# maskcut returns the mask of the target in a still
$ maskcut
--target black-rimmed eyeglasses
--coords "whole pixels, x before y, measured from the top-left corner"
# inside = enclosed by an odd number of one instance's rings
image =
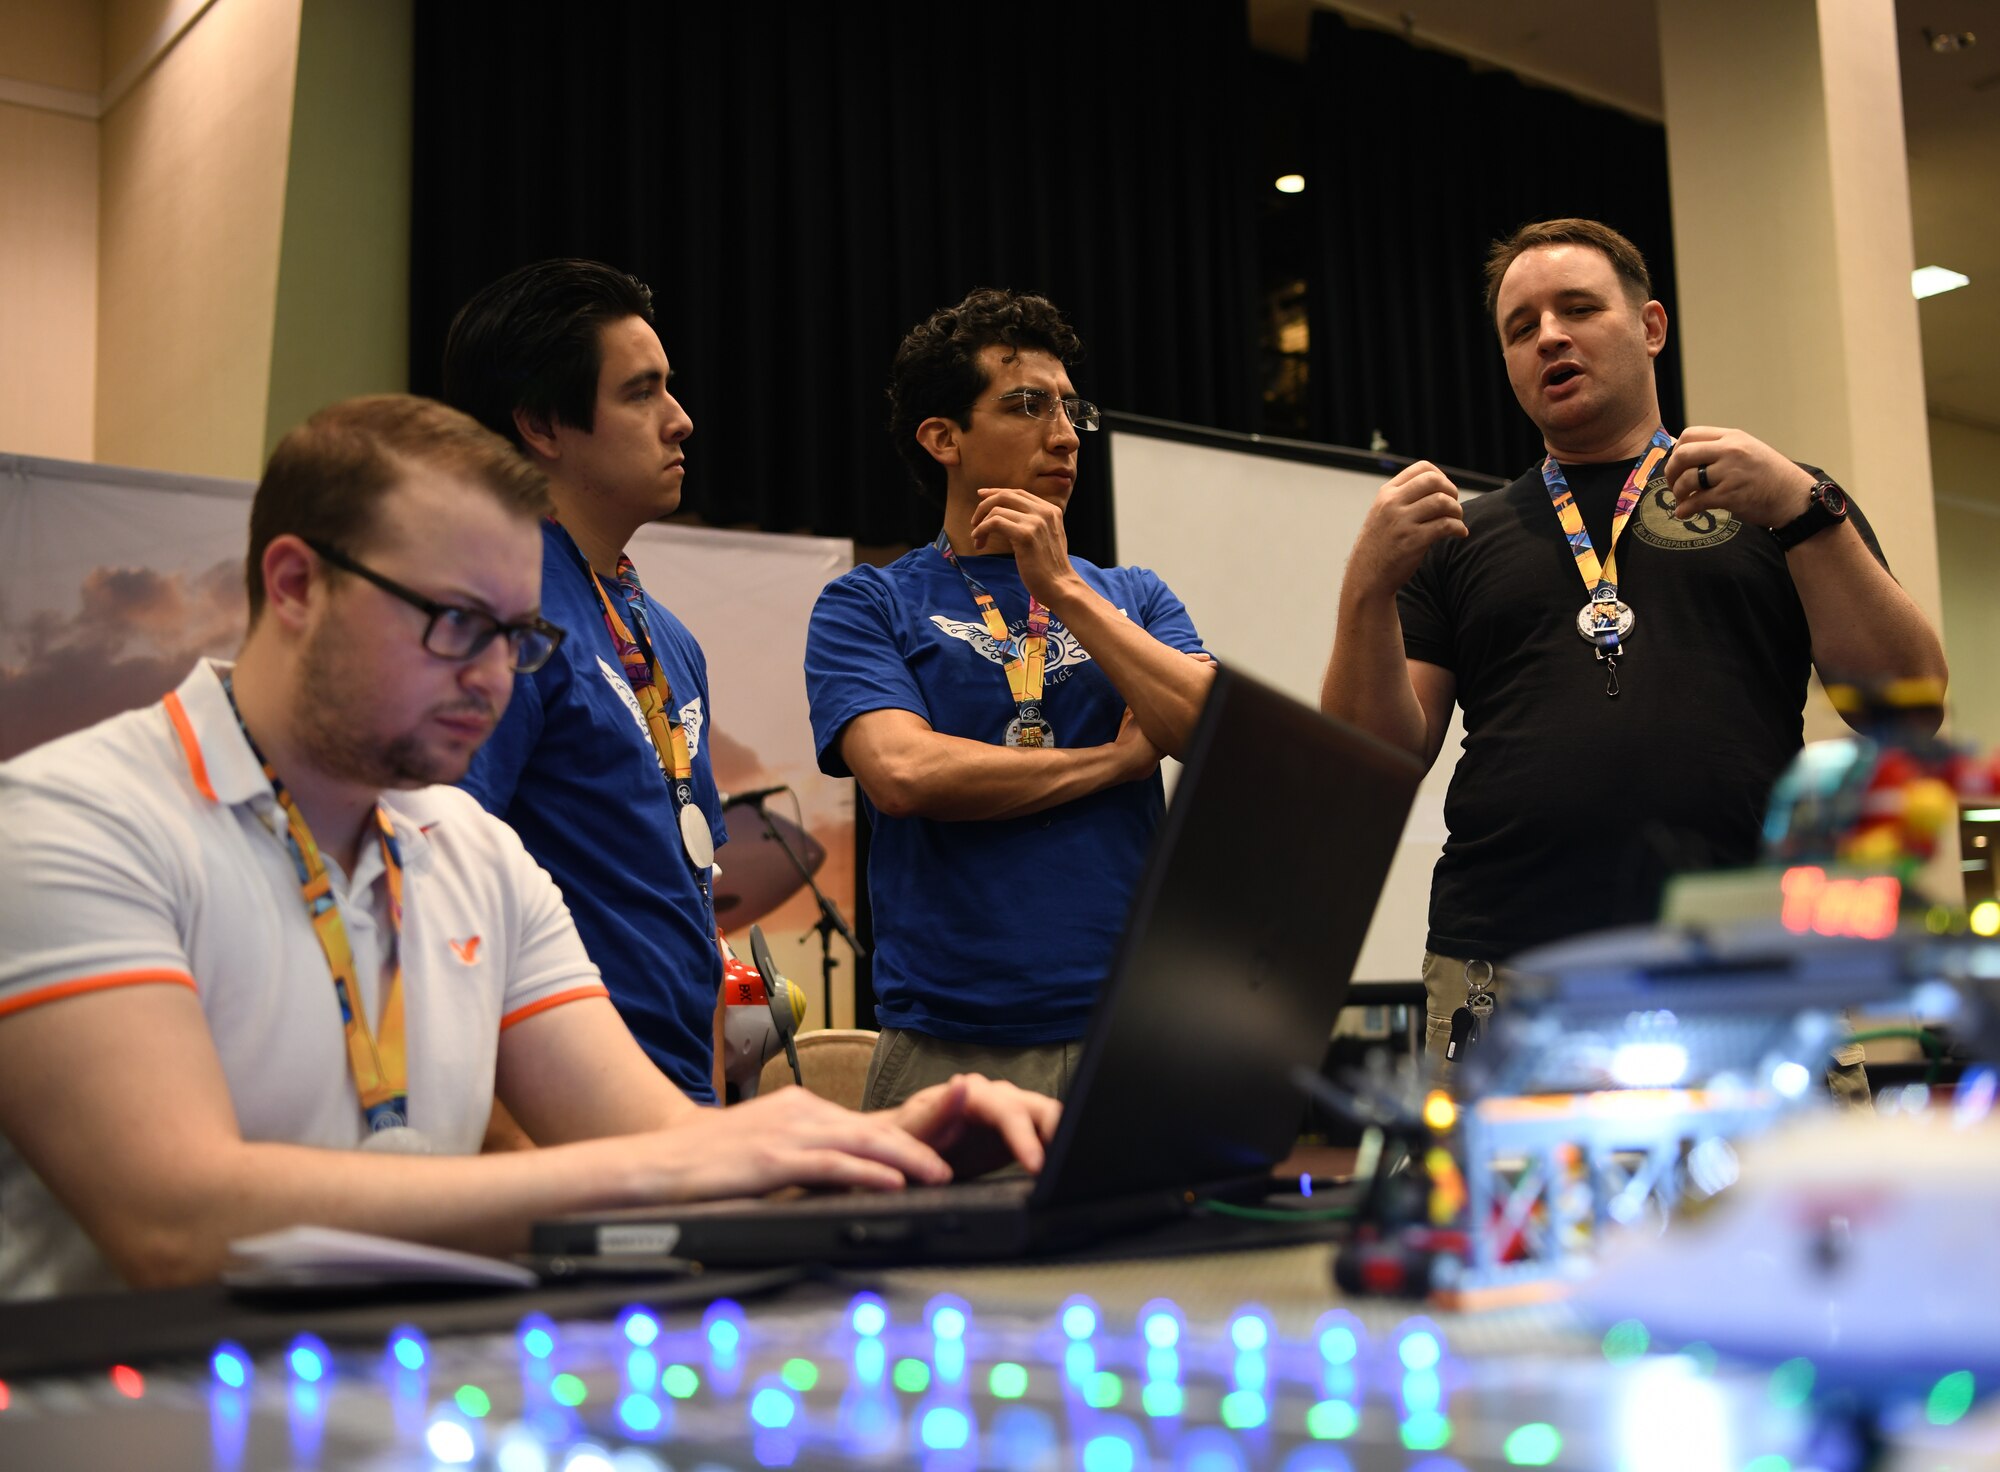
[[[543,666],[565,638],[565,630],[538,617],[506,624],[480,609],[435,601],[363,565],[332,546],[312,538],[304,538],[307,545],[327,563],[362,578],[430,616],[421,641],[427,651],[443,659],[465,662],[478,656],[497,636],[506,638],[512,670],[531,674]]]
[[[1005,407],[1008,411],[1041,421],[1055,421],[1059,413],[1067,417],[1072,427],[1079,432],[1098,430],[1100,422],[1100,409],[1095,403],[1073,396],[1059,396],[1043,389],[1021,388],[996,396],[994,402]]]

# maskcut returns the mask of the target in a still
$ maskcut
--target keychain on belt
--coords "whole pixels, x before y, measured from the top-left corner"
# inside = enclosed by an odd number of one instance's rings
[[[1478,1041],[1484,1023],[1494,1010],[1495,998],[1491,990],[1495,969],[1490,961],[1476,958],[1465,963],[1467,1001],[1452,1014],[1445,1056],[1447,1061],[1456,1061],[1465,1046]]]

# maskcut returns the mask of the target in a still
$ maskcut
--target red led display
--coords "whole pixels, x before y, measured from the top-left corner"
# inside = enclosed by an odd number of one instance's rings
[[[1888,937],[1896,928],[1901,897],[1901,883],[1894,875],[1829,876],[1818,866],[1801,866],[1786,870],[1780,882],[1783,899],[1781,921],[1792,933],[1876,939]]]

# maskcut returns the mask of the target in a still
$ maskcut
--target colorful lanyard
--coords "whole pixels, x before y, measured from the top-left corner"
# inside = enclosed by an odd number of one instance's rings
[[[391,821],[379,803],[374,811],[389,892],[392,945],[390,981],[384,995],[379,1039],[371,1034],[359,998],[359,985],[350,942],[321,852],[292,796],[248,732],[234,698],[232,678],[224,676],[223,685],[244,736],[286,818],[286,841],[300,884],[302,898],[331,974],[346,1036],[348,1060],[360,1102],[371,1133],[408,1126],[407,1066],[403,993],[398,953],[403,906],[400,850]]]
[[[714,858],[706,817],[695,804],[692,782],[692,759],[686,733],[678,718],[669,681],[654,651],[646,610],[646,598],[635,566],[625,553],[619,555],[616,577],[637,631],[628,626],[597,573],[571,539],[570,547],[598,596],[608,632],[626,678],[635,695],[662,773],[668,781],[684,846],[705,902],[708,895],[708,869]]]
[[[1627,476],[1615,504],[1608,554],[1601,563],[1555,456],[1546,456],[1542,469],[1543,478],[1589,596],[1589,605],[1598,609],[1592,633],[1585,635],[1609,655],[1617,653],[1621,633],[1617,613],[1620,603],[1615,560],[1617,543],[1656,467],[1676,442],[1662,427],[1655,430],[1648,447]]]
[[[1049,726],[1042,713],[1047,628],[1050,622],[1050,611],[1030,594],[1027,630],[1022,640],[1014,640],[992,596],[959,562],[943,529],[932,546],[961,574],[989,635],[1006,653],[1005,674],[1018,709],[1019,724],[1023,731],[1046,731]]]

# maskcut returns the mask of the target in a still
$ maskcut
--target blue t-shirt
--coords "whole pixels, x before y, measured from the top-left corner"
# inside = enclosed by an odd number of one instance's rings
[[[586,565],[565,530],[544,524],[543,616],[568,631],[562,646],[539,671],[517,675],[509,708],[461,783],[487,810],[509,823],[557,883],[622,1018],[656,1065],[694,1100],[712,1103],[713,1015],[723,973],[711,914],[684,848],[673,799],[609,632]],[[687,627],[647,594],[648,621],[653,644],[689,742],[695,802],[706,815],[718,850],[728,838],[707,749],[708,692],[705,657]],[[612,598],[622,597],[616,580],[606,580]]]
[[[1019,819],[953,822],[887,817],[861,796],[872,826],[868,879],[875,929],[874,980],[880,1025],[956,1040],[1017,1047],[1081,1036],[1127,916],[1129,899],[1165,803],[1158,773]],[[829,584],[816,604],[809,627],[805,668],[819,766],[830,775],[848,776],[838,742],[850,720],[878,708],[912,710],[939,733],[998,744],[1016,713],[998,647],[986,631],[961,574],[929,545],[884,568],[860,567]],[[1058,745],[1075,749],[1113,741],[1127,702],[1059,619],[1048,631],[1043,709]],[[1073,558],[1074,568],[1115,607],[1173,649],[1201,653],[1199,638],[1183,606],[1156,574],[1142,568],[1099,568]],[[1029,598],[1011,557],[960,558],[961,565],[988,590],[1016,639],[1025,632]]]

